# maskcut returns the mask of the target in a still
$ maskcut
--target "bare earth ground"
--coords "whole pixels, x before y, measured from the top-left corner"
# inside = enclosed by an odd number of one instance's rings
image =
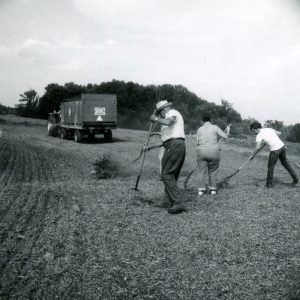
[[[93,142],[77,143],[47,136],[45,125],[0,124],[0,299],[300,299],[300,216],[299,186],[292,188],[286,185],[291,179],[279,163],[275,170],[275,186],[272,190],[263,188],[266,175],[266,153],[261,154],[230,181],[230,186],[220,190],[217,195],[198,198],[195,191],[197,184],[197,173],[193,175],[185,192],[188,212],[178,215],[170,215],[164,210],[155,206],[163,196],[163,184],[158,179],[158,149],[147,154],[137,199],[132,200],[130,194],[140,167],[140,161],[130,166],[131,161],[136,158],[147,136],[147,132],[117,129],[114,133],[113,143],[104,143],[101,135]],[[251,149],[243,146],[243,142],[230,140],[222,145],[222,157],[219,180],[235,171],[250,155]],[[109,151],[120,169],[114,178],[100,180],[91,175],[93,162]],[[195,152],[192,138],[187,138],[188,155],[178,184],[182,187],[184,178],[193,167],[195,159]],[[290,145],[288,154],[292,163],[299,163],[299,146]]]

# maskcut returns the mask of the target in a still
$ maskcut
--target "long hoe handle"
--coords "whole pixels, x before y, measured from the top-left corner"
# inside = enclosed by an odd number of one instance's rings
[[[192,175],[197,168],[198,168],[198,163],[194,168],[186,177],[184,183],[184,188],[186,188],[189,180]]]
[[[228,176],[224,179],[224,181],[228,181],[230,179],[243,169],[250,161],[251,161],[250,156],[245,163],[241,166],[232,174]]]
[[[140,171],[137,177],[136,182],[134,189],[136,191],[138,190],[138,186],[139,182],[142,172],[145,160],[146,154],[146,152],[144,152],[143,155],[143,157],[141,165]],[[147,140],[146,142],[146,146],[148,146],[151,135],[152,132],[157,123],[154,123],[154,126],[152,122],[151,122],[149,131]]]
[[[134,189],[136,191],[138,190],[138,186],[142,171],[144,164],[146,153],[147,152],[144,152],[141,166],[140,171],[137,177],[136,182]]]

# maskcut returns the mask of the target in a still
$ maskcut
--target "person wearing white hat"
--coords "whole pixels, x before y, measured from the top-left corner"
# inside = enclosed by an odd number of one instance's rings
[[[161,124],[161,135],[162,143],[150,145],[144,148],[144,151],[146,151],[163,146],[165,150],[162,159],[162,167],[161,176],[165,186],[165,192],[164,201],[162,204],[163,207],[167,207],[169,213],[174,214],[180,213],[186,210],[182,202],[183,198],[183,193],[176,184],[185,159],[186,149],[185,143],[184,122],[180,113],[176,110],[172,108],[172,102],[168,102],[167,100],[161,100],[156,105],[156,113],[151,115],[150,120]],[[159,117],[159,113],[163,118]]]

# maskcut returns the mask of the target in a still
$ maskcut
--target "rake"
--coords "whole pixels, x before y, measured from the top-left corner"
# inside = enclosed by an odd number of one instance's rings
[[[139,191],[138,187],[142,172],[145,160],[146,155],[146,151],[143,151],[142,149],[142,160],[140,170],[138,175],[136,179],[135,186],[135,187],[130,189],[132,190],[131,199],[133,199],[135,197],[137,192],[139,192]],[[154,129],[157,123],[158,122],[153,123],[151,122],[147,139],[145,146],[148,146],[152,132]]]
[[[235,172],[228,176],[223,179],[218,185],[221,188],[223,188],[229,185],[228,181],[243,169],[251,160],[250,156],[245,163],[238,168]],[[187,188],[187,185],[189,180],[192,175],[196,170],[198,167],[198,165],[196,165],[192,171],[186,176],[184,183],[184,188]]]
[[[220,188],[221,188],[225,187],[229,185],[228,181],[243,169],[251,160],[251,155],[236,171],[230,175],[224,178],[223,181],[222,181],[218,184]]]

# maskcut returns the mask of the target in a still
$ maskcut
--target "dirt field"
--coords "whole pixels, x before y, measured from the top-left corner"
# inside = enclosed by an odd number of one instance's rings
[[[230,181],[230,186],[219,191],[217,195],[198,198],[195,192],[197,184],[197,174],[191,177],[186,194],[188,212],[178,215],[170,215],[163,209],[156,207],[163,194],[163,183],[159,181],[158,150],[154,150],[147,155],[143,174],[140,183],[141,192],[133,202],[130,196],[141,163],[129,164],[137,156],[147,136],[147,132],[119,129],[113,132],[113,143],[104,143],[102,136],[97,136],[95,141],[79,144],[72,141],[47,136],[46,125],[13,124],[1,122],[0,130],[0,299],[300,299],[300,206],[299,187],[291,188],[285,184],[292,181],[280,165],[275,168],[275,188],[265,190],[266,164],[266,153],[262,154]],[[222,145],[222,160],[219,176],[220,180],[234,171],[247,159],[251,151],[240,142],[230,140]],[[111,159],[118,168],[114,178],[98,179],[93,174],[93,164],[106,153],[111,153]],[[179,182],[181,188],[185,177],[194,166],[195,152],[192,138],[187,138],[188,155]],[[288,154],[292,163],[299,163],[299,146],[290,145]]]

